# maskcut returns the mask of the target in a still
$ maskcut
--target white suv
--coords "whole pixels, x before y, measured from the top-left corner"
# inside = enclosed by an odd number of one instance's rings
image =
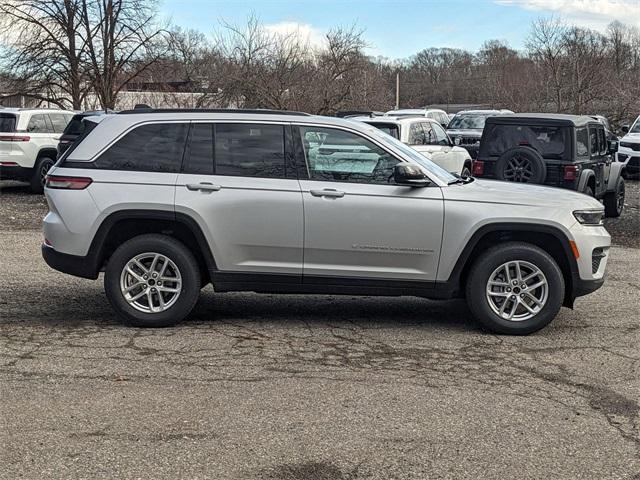
[[[455,146],[439,122],[422,116],[406,116],[394,117],[386,115],[385,116],[355,117],[349,119],[363,122],[373,126],[398,139],[416,150],[444,169],[452,173],[467,177],[471,176],[472,160],[468,151],[461,147]]]
[[[631,126],[632,127],[625,126],[624,128],[625,136],[620,139],[618,152],[617,153],[617,160],[625,163],[624,174],[629,177],[636,178],[640,178],[640,117],[639,115]]]
[[[24,109],[2,108],[0,112],[0,179],[21,180],[30,182],[32,191],[38,193],[42,192],[46,175],[55,162],[58,142],[61,135],[74,113],[69,111],[52,109]]]
[[[473,315],[487,328],[501,333],[526,334],[542,328],[554,318],[562,305],[571,307],[575,298],[595,290],[603,284],[611,238],[601,223],[603,208],[599,201],[577,192],[529,185],[456,178],[401,142],[371,126],[353,121],[288,112],[203,110],[139,110],[108,116],[63,155],[49,174],[45,191],[50,209],[44,220],[43,256],[51,267],[70,274],[95,280],[103,270],[106,293],[113,307],[127,323],[140,326],[165,326],[177,323],[191,312],[204,285],[212,283],[216,292],[240,291],[310,294],[414,295],[435,299],[466,297]]]
[[[392,110],[385,113],[385,115],[394,117],[411,116],[420,116],[428,118],[436,121],[441,124],[446,129],[450,120],[449,116],[444,110],[431,108],[422,108],[420,109],[404,109]]]

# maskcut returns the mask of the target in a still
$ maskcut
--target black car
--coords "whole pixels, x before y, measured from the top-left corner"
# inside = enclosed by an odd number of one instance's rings
[[[528,113],[490,117],[486,121],[481,140],[478,156],[473,165],[473,176],[515,182],[540,184],[576,190],[603,200],[607,216],[620,216],[624,205],[625,186],[621,175],[624,164],[614,161],[617,141],[608,141],[604,125],[590,116]]]
[[[87,131],[87,124],[89,130],[96,126],[94,122],[86,123],[88,122],[83,121],[89,117],[98,117],[114,112],[107,110],[108,111],[102,110],[98,111],[86,111],[81,113],[75,114],[67,125],[61,137],[57,147],[58,157],[68,149],[78,137]]]
[[[461,146],[467,150],[472,158],[476,158],[478,153],[483,129],[487,118],[492,116],[514,114],[509,110],[467,110],[458,112],[449,123],[447,127],[447,133],[455,145]]]

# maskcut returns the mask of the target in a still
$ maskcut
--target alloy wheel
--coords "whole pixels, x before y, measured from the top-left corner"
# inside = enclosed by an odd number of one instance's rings
[[[523,321],[531,319],[543,309],[549,296],[549,287],[547,279],[543,272],[534,264],[524,261],[509,261],[497,267],[489,277],[486,287],[486,298],[493,312],[503,319],[511,321]]]
[[[127,303],[137,310],[146,313],[157,313],[165,311],[175,304],[180,295],[182,287],[182,277],[176,264],[165,255],[153,252],[147,252],[135,256],[126,263],[120,275],[120,290]]]
[[[521,157],[516,155],[510,159],[505,167],[503,176],[505,180],[524,183],[528,182],[533,176],[533,166],[530,160],[525,157]]]

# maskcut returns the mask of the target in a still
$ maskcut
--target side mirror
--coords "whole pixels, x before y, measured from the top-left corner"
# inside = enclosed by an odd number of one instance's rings
[[[609,140],[608,143],[608,154],[615,154],[618,150],[618,145],[619,147],[618,141],[613,140]]]
[[[630,127],[627,123],[626,125],[622,125],[621,130],[623,131],[621,132],[628,133],[630,128]]]
[[[424,172],[417,166],[407,163],[402,163],[394,166],[394,180],[396,184],[413,187],[423,187],[428,186],[431,182]]]

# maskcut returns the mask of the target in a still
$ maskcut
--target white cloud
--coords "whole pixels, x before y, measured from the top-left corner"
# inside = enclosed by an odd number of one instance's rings
[[[602,30],[612,21],[617,20],[629,25],[640,26],[640,0],[493,0],[498,4],[510,6],[517,6],[529,10],[556,14],[576,25]]]
[[[264,27],[266,31],[272,34],[284,36],[295,35],[303,42],[308,44],[313,47],[319,47],[324,45],[325,41],[324,33],[318,29],[309,24],[295,22],[293,21],[284,21],[272,24],[266,24]]]

